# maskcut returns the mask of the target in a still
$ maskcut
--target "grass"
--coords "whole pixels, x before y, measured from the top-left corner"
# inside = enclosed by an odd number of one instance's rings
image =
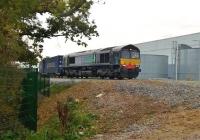
[[[47,124],[36,133],[31,133],[27,138],[27,140],[80,140],[93,136],[95,133],[95,128],[94,126],[96,118],[96,115],[84,111],[84,105],[81,103],[77,102],[73,99],[74,100],[67,101],[66,103],[68,107],[69,111],[69,116],[67,122],[67,127],[63,135],[61,134],[60,127],[60,123],[57,115],[51,118]]]
[[[60,127],[60,122],[56,111],[54,116],[46,122],[44,126],[40,128],[37,132],[30,132],[30,131],[26,129],[22,129],[17,132],[8,131],[5,135],[0,136],[0,140],[79,140],[86,139],[96,134],[96,129],[95,125],[97,118],[97,116],[93,114],[86,111],[86,105],[84,105],[84,103],[74,100],[76,99],[70,98],[70,100],[65,101],[65,105],[66,104],[69,111],[69,116],[67,121],[67,125],[66,129],[62,135]],[[51,85],[51,94],[57,94],[69,88],[75,84],[73,83],[69,84],[55,84]]]
[[[50,89],[50,95],[55,94],[61,93],[62,91],[66,90],[76,84],[73,82],[69,83],[62,83],[58,84],[60,83],[56,84],[51,84]]]

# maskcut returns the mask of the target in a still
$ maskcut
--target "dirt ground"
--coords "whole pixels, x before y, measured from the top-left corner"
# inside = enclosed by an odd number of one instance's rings
[[[191,102],[198,102],[196,95],[194,99],[190,96],[193,100],[189,99],[184,96],[184,102],[179,102],[173,106],[164,100],[155,93],[156,97],[152,96],[154,89],[150,89],[152,93],[148,95],[148,90],[143,88],[149,87],[164,88],[168,84],[169,88],[170,86],[168,81],[129,80],[92,80],[90,81],[85,81],[77,84],[59,94],[52,95],[51,97],[43,99],[43,100],[39,106],[38,112],[39,120],[38,125],[40,127],[54,115],[56,114],[56,101],[66,101],[67,97],[73,97],[85,104],[90,112],[97,114],[98,120],[96,125],[98,134],[90,139],[97,140],[136,140],[134,139],[143,140],[200,140],[200,107],[192,107]],[[174,93],[182,91],[186,94],[191,91],[200,91],[200,87],[195,87],[191,85],[187,85],[187,90],[180,89],[182,90],[173,89]],[[128,89],[132,85],[142,85],[141,90],[137,90],[138,94],[134,94],[135,90],[132,88]],[[180,87],[185,86],[178,83],[172,83],[175,84],[179,84]],[[188,100],[190,100],[190,104],[186,104]],[[145,91],[145,94],[141,94],[142,91]],[[183,99],[181,98],[176,98],[176,100]]]

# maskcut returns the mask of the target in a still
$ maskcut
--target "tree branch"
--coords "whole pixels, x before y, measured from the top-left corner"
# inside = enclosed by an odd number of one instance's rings
[[[53,37],[66,36],[63,34],[52,34],[50,35],[40,35],[41,38],[46,38]],[[38,37],[38,34],[27,33],[23,33],[19,35],[21,36],[25,36]]]

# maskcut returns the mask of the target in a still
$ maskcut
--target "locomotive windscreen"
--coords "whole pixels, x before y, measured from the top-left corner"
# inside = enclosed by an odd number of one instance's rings
[[[121,54],[121,58],[127,58],[125,59],[135,58],[139,58],[140,57],[139,52],[135,50],[133,50],[129,49],[131,50],[125,49],[123,50],[122,50]]]

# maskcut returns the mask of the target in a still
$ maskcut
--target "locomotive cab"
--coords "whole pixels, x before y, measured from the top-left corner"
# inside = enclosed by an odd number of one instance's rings
[[[139,67],[140,63],[140,51],[136,48],[132,46],[129,46],[125,48],[122,48],[120,57],[120,64],[121,66],[126,68],[129,69],[135,69],[133,68]]]
[[[125,77],[130,79],[135,78],[136,78],[141,70],[140,69],[140,50],[136,47],[133,45],[129,45],[122,47],[118,50],[120,55],[119,56],[120,73],[120,77]]]

